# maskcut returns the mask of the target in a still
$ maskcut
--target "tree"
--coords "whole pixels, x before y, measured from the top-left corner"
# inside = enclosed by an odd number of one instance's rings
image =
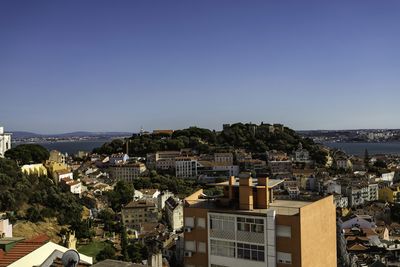
[[[107,245],[97,254],[96,259],[98,261],[102,261],[108,259],[115,259],[116,250],[115,249],[113,246],[107,243]]]
[[[23,165],[26,164],[37,163],[41,163],[49,158],[49,153],[47,149],[40,145],[36,144],[21,144],[16,147],[9,150],[5,152],[5,157],[12,159]]]
[[[374,163],[374,167],[380,168],[382,169],[386,169],[387,167],[387,166],[386,162],[380,159],[379,159]]]
[[[114,232],[117,230],[116,224],[118,224],[114,213],[108,210],[104,209],[99,212],[98,217],[103,222],[105,231]]]
[[[129,257],[130,258],[132,262],[139,263],[143,262],[141,261],[147,259],[148,253],[146,246],[139,242],[135,242],[135,243],[130,244],[127,246],[127,250]]]
[[[128,203],[133,199],[134,192],[134,188],[132,184],[125,181],[118,181],[113,191],[110,191],[106,193],[106,195],[110,204],[112,209],[115,211],[120,211],[122,206],[127,204]]]
[[[81,224],[81,220],[82,206],[79,202],[78,198],[70,192],[62,192],[60,188],[54,184],[52,180],[46,176],[36,176],[34,175],[28,176],[22,173],[14,160],[4,159],[0,159],[0,211],[14,211],[18,212],[23,205],[30,205],[25,216],[29,221],[36,222],[46,217],[57,217],[58,221],[61,225],[67,224],[72,226],[73,230],[79,230],[78,226]]]
[[[41,220],[43,220],[43,218],[40,213],[40,210],[38,208],[34,207],[30,207],[27,211],[27,215],[26,216],[27,220],[28,220],[35,223]]]
[[[366,167],[368,167],[370,159],[368,149],[365,149],[364,154],[364,163]]]
[[[126,227],[123,225],[121,228],[121,233],[120,231],[121,237],[121,249],[122,259],[123,261],[127,261],[129,260],[128,247],[128,240],[126,231]]]

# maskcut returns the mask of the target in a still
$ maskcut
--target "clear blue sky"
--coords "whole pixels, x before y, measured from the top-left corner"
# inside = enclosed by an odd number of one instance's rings
[[[216,129],[228,122],[280,122],[296,129],[400,128],[399,108],[400,86],[400,0],[317,1],[248,1],[206,0],[196,1],[104,1],[96,0],[34,1],[2,0],[0,4],[0,122],[9,130],[24,130],[42,133],[56,133],[79,130],[110,131],[137,131],[142,125],[145,129],[166,128],[177,129],[193,125]]]

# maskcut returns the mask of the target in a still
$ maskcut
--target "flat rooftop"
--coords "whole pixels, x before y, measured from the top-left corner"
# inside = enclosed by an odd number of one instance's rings
[[[271,188],[272,188],[284,182],[284,180],[276,179],[268,179],[268,187]],[[229,181],[224,181],[226,182],[223,182],[215,184],[213,185],[220,186],[229,186]],[[253,187],[258,186],[258,179],[256,178],[252,178],[252,183]],[[233,186],[238,187],[239,185],[239,179],[236,179],[235,184],[233,184]]]
[[[299,213],[300,208],[313,203],[313,202],[290,200],[275,200],[271,203],[270,204],[270,208],[275,210],[278,216],[279,215],[286,215],[291,216],[296,214]]]
[[[297,214],[300,212],[300,208],[313,203],[313,201],[309,201],[283,200],[276,200],[270,204],[270,208],[266,209],[241,210],[234,205],[225,205],[218,201],[225,199],[221,199],[215,198],[217,199],[200,199],[192,201],[186,201],[190,208],[198,208],[207,209],[211,211],[225,212],[230,213],[265,214],[270,210],[275,210],[277,215],[281,215],[292,216]]]
[[[286,200],[275,200],[269,205],[272,207],[284,207],[297,208],[301,208],[314,202],[306,201]]]

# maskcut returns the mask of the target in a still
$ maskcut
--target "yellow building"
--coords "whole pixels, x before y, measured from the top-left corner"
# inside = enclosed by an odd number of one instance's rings
[[[400,201],[400,186],[398,185],[395,186],[387,187],[380,189],[379,190],[379,197],[378,195],[379,200],[384,201],[391,203],[399,203]]]
[[[43,164],[31,164],[29,165],[24,165],[21,167],[21,171],[26,174],[29,175],[46,176],[47,176],[47,170],[44,166]]]
[[[52,150],[51,152],[50,150],[49,161],[52,161],[60,163],[65,163],[65,155],[60,152],[56,150]]]
[[[45,165],[48,170],[49,174],[54,178],[58,178],[58,174],[56,173],[65,172],[70,172],[71,170],[69,166],[63,163],[59,163],[54,161],[50,161],[48,160]]]

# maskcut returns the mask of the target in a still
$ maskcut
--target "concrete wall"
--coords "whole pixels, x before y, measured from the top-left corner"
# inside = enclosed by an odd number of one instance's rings
[[[185,265],[204,266],[208,266],[208,232],[207,234],[208,224],[207,215],[208,209],[192,208],[184,207],[184,217],[194,217],[195,226],[193,228],[190,232],[184,232],[184,241],[191,241],[193,240],[199,242],[204,242],[206,245],[206,253],[201,253],[197,252],[193,253],[192,257],[184,257],[184,261]],[[205,228],[201,228],[196,225],[198,217],[204,218],[206,223]]]
[[[12,224],[10,224],[8,219],[4,219],[0,220],[0,235],[4,234],[4,237],[13,237],[13,231]],[[1,236],[0,237],[1,239]]]
[[[337,267],[336,238],[336,210],[333,201],[333,196],[330,196],[303,207],[300,209],[301,243],[301,266],[310,267]]]
[[[300,216],[298,215],[291,216],[281,215],[276,215],[276,226],[282,225],[291,227],[291,237],[282,237],[276,236],[276,251],[281,252],[290,253],[292,256],[292,266],[301,266],[301,255],[300,224]],[[281,264],[277,263],[277,267],[282,267],[289,266],[286,264]]]

